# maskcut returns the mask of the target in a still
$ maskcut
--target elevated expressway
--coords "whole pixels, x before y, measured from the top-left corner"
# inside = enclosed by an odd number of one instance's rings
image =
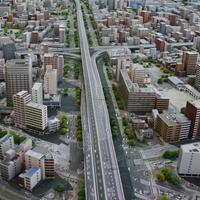
[[[83,70],[84,84],[84,95],[83,95],[81,112],[83,124],[84,140],[85,172],[86,194],[86,200],[125,200],[117,161],[117,160],[113,143],[107,107],[106,104],[100,79],[96,66],[97,65],[93,66],[89,50],[88,42],[84,25],[82,11],[81,12],[80,2],[76,0],[77,12],[78,25],[78,29],[80,41],[80,46]]]

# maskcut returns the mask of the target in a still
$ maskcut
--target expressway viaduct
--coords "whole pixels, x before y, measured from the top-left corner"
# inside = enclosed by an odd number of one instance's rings
[[[89,200],[124,200],[124,194],[119,171],[118,164],[113,143],[109,117],[107,108],[100,79],[96,65],[94,66],[91,59],[88,43],[86,32],[84,24],[83,17],[79,0],[76,0],[78,27],[83,72],[84,84],[84,93],[82,101],[82,106],[81,111],[83,127],[84,139],[85,174],[86,194],[86,199]]]

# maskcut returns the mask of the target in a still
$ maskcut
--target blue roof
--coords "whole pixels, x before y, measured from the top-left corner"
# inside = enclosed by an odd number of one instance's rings
[[[33,167],[29,169],[25,174],[25,176],[30,177],[31,177],[40,169],[37,167]]]

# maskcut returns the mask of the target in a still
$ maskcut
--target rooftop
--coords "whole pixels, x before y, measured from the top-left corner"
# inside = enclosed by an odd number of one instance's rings
[[[45,155],[48,154],[48,148],[46,148],[42,146],[37,145],[33,150],[34,151],[41,154]]]
[[[170,81],[175,85],[184,85],[183,81],[178,78],[174,76],[170,76],[172,77],[168,77],[169,81]]]
[[[200,142],[196,142],[196,143],[187,144],[183,145],[181,145],[181,148],[183,152],[188,152],[199,153],[200,151]]]
[[[38,167],[33,167],[29,169],[25,174],[25,176],[29,177],[30,178],[31,177],[40,170]]]
[[[40,89],[38,88],[42,87],[42,83],[36,82],[35,84],[34,82],[33,89],[35,90]]]
[[[0,139],[0,144],[1,144],[8,140],[11,136],[12,135],[7,134],[1,138]]]
[[[30,102],[26,104],[26,106],[38,109],[42,109],[47,106],[44,105],[35,103],[36,102],[31,101]]]
[[[195,101],[190,101],[191,104],[199,109],[200,109],[200,100],[193,100]]]
[[[44,154],[37,152],[33,150],[28,150],[25,154],[25,155],[30,156],[35,158],[40,159],[44,156]]]

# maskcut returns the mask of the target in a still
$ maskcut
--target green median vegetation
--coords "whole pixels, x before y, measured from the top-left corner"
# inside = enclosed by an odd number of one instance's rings
[[[65,64],[64,69],[64,77],[66,78],[70,77],[69,76],[70,69],[69,64]]]
[[[111,70],[107,67],[106,69],[107,75],[109,80],[113,80],[111,79],[113,78]]]
[[[114,138],[117,136],[118,132],[118,127],[116,118],[112,117],[110,120],[110,124],[111,128],[112,136]]]
[[[87,37],[89,45],[90,46],[94,45],[93,44],[92,37],[90,33],[91,32],[87,32]]]
[[[111,104],[111,100],[109,96],[109,89],[105,87],[103,87],[103,90],[104,94],[107,107],[109,108]]]
[[[173,161],[177,159],[179,155],[179,150],[172,151],[168,150],[164,152],[162,156],[163,158],[168,159]]]
[[[75,95],[76,100],[76,104],[80,106],[81,100],[81,88],[80,87],[76,87],[75,91],[76,93],[76,97]]]
[[[126,136],[128,140],[128,142],[127,142],[129,146],[133,146],[137,145],[137,141],[136,138],[135,133],[132,129],[127,126],[124,128],[124,133]]]
[[[76,61],[74,64],[74,77],[77,81],[79,79],[80,69],[80,65],[81,65],[80,61]]]
[[[173,173],[172,169],[169,167],[165,167],[163,168],[156,173],[156,178],[158,182],[162,183],[166,181],[173,185],[173,186],[180,187],[181,185],[181,181],[179,177]]]
[[[61,135],[63,135],[67,134],[69,130],[68,123],[68,119],[67,115],[63,115],[60,121],[60,126],[59,131]]]
[[[115,84],[112,84],[112,87],[115,98],[117,102],[118,107],[120,110],[124,110],[125,108],[125,103],[120,92],[119,91],[119,90]]]
[[[77,116],[76,121],[76,137],[77,141],[82,142],[83,140],[82,131],[82,127],[81,116]]]

